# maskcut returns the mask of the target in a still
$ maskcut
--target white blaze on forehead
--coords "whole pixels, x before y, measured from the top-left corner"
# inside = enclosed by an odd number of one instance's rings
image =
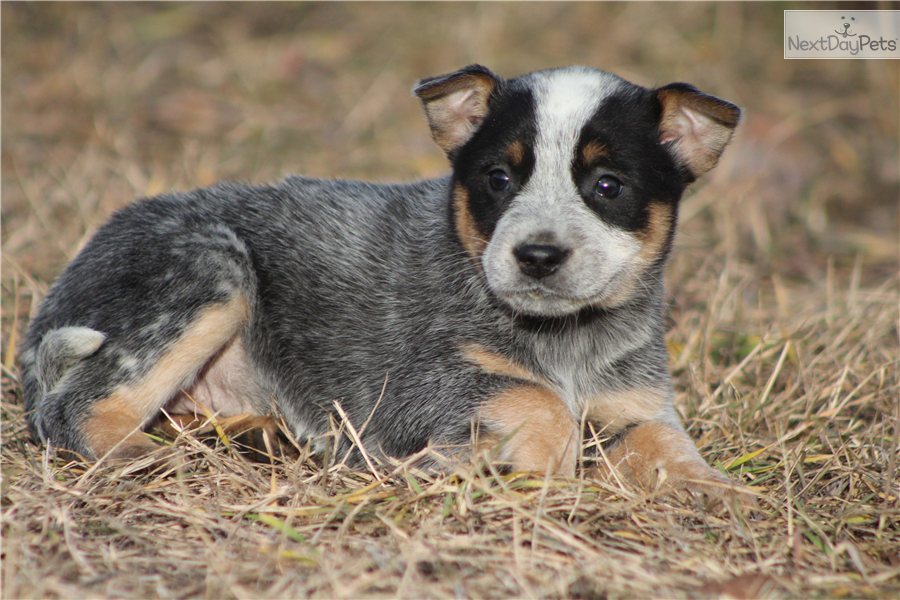
[[[536,103],[537,135],[535,145],[535,169],[527,187],[532,191],[549,196],[544,199],[549,202],[577,192],[571,177],[571,165],[580,133],[582,129],[604,100],[625,83],[615,75],[592,69],[578,67],[566,69],[534,73],[531,77]]]

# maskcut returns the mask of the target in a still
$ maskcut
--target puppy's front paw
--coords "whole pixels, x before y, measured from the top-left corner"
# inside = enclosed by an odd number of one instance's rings
[[[695,494],[702,494],[717,500],[736,501],[746,507],[758,507],[754,492],[709,466],[700,456],[691,440],[683,431],[665,423],[649,422],[636,426],[607,454],[608,466],[613,468],[618,475],[646,490],[670,493],[685,490]],[[609,476],[609,468],[601,470]]]
[[[729,503],[737,503],[746,509],[759,509],[755,493],[746,486],[730,479],[701,460],[698,462],[693,460],[688,463],[668,466],[664,465],[659,467],[656,472],[656,488],[668,491],[685,490],[695,495],[704,495],[714,500]]]
[[[480,417],[488,431],[479,445],[498,447],[500,461],[508,463],[514,471],[546,472],[565,477],[574,477],[577,458],[579,431],[576,422],[571,417],[566,406],[555,394],[544,388],[534,385],[524,385],[511,388],[489,399],[482,408]]]

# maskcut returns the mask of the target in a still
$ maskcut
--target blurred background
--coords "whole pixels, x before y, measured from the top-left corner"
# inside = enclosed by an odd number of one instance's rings
[[[900,442],[900,334],[897,330],[900,61],[782,59],[782,10],[841,7],[835,4],[683,3],[16,3],[2,2],[2,362],[0,524],[4,541],[4,597],[238,596],[401,597],[405,582],[427,597],[494,596],[586,597],[697,596],[761,597],[759,592],[700,587],[729,573],[776,574],[787,591],[767,596],[885,598],[897,589],[897,449]],[[475,62],[508,77],[541,68],[579,63],[607,69],[645,86],[684,81],[742,106],[746,117],[717,167],[689,190],[682,203],[678,236],[667,279],[671,316],[667,339],[676,389],[676,405],[705,459],[769,493],[774,510],[755,522],[640,504],[587,500],[552,512],[541,489],[533,531],[516,540],[520,509],[508,513],[486,495],[466,516],[431,519],[449,506],[438,495],[383,503],[367,496],[338,527],[331,510],[292,523],[310,535],[311,545],[284,545],[286,530],[247,525],[243,509],[216,515],[217,508],[242,503],[269,476],[204,458],[184,481],[180,472],[133,493],[142,480],[59,467],[27,438],[14,360],[16,344],[50,282],[111,213],[137,197],[198,187],[223,179],[266,182],[290,173],[393,181],[436,176],[448,168],[410,91],[416,80]],[[294,489],[287,505],[298,506],[334,495],[332,479],[293,465],[278,474],[279,489]],[[568,541],[595,534],[603,547],[628,548],[614,554],[564,550],[570,541],[540,542],[551,553],[535,554],[538,523],[556,522]],[[427,553],[427,562],[414,563],[410,548]],[[853,9],[892,7],[848,2]]]
[[[725,266],[752,292],[778,294],[782,303],[825,302],[815,286],[828,276],[844,272],[858,285],[877,287],[896,278],[898,241],[898,61],[836,60],[782,60],[782,12],[789,4],[401,3],[96,3],[2,3],[2,144],[3,332],[6,337],[88,236],[116,209],[138,196],[206,185],[221,179],[263,182],[294,173],[392,181],[434,176],[446,171],[445,159],[432,141],[411,87],[418,79],[477,61],[506,76],[552,66],[579,63],[607,69],[645,86],[684,80],[744,107],[746,117],[720,165],[684,200],[678,249],[669,275],[680,304],[704,301],[708,285]],[[799,8],[836,8],[801,2]]]

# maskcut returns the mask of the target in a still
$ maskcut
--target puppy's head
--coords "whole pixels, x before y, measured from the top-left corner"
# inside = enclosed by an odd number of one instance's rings
[[[507,81],[475,64],[453,73],[420,81],[414,91],[423,102],[434,139],[453,162],[452,216],[462,247],[481,264],[491,291],[515,311],[534,316],[563,316],[588,308],[616,308],[648,288],[640,283],[657,277],[670,248],[680,196],[687,185],[715,165],[741,115],[738,107],[681,83],[647,90],[606,72],[577,66],[537,72]]]

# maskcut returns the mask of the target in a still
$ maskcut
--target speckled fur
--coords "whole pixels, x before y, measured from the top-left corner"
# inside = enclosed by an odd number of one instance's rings
[[[301,438],[327,434],[337,401],[358,429],[369,419],[362,436],[369,452],[404,457],[430,444],[465,446],[484,403],[521,383],[515,376],[486,371],[467,358],[465,350],[474,346],[503,355],[544,383],[577,420],[599,399],[642,389],[660,390],[662,401],[652,418],[677,426],[664,346],[662,270],[672,237],[668,231],[653,264],[641,264],[637,286],[611,303],[533,314],[499,297],[488,277],[511,275],[505,248],[498,245],[543,221],[559,237],[574,232],[582,244],[605,244],[608,255],[618,239],[638,248],[634,231],[644,225],[603,221],[582,203],[568,167],[577,154],[578,130],[563,138],[504,139],[503,149],[516,142],[518,162],[534,168],[534,185],[500,209],[492,224],[477,210],[471,222],[489,240],[496,229],[498,242],[475,258],[460,241],[454,205],[452,188],[466,183],[461,173],[469,168],[504,106],[504,90],[533,91],[540,108],[530,113],[533,128],[553,122],[555,106],[540,106],[558,80],[568,84],[552,101],[584,120],[601,108],[603,98],[623,90],[647,104],[651,120],[661,111],[649,92],[606,73],[580,68],[535,74],[505,82],[479,67],[423,81],[417,90],[427,105],[449,81],[463,108],[489,98],[490,106],[448,133],[435,132],[454,164],[453,176],[401,185],[291,177],[272,185],[221,184],[203,189],[138,201],[116,213],[58,278],[29,329],[19,355],[29,423],[38,439],[92,456],[83,431],[94,404],[147,375],[206,307],[223,304],[239,295],[246,300],[250,316],[235,328],[243,370],[254,380],[249,405],[259,414],[279,413]],[[671,205],[693,177],[663,144],[658,159],[672,176]],[[590,286],[598,265],[585,259],[564,276],[566,289]],[[454,105],[428,115],[434,128],[455,118]],[[179,387],[189,389],[204,372],[199,364]],[[596,92],[591,103],[570,95]],[[466,85],[480,86],[478,94],[465,95]],[[546,155],[564,153],[549,165]],[[562,190],[553,203],[547,200],[554,190]]]

